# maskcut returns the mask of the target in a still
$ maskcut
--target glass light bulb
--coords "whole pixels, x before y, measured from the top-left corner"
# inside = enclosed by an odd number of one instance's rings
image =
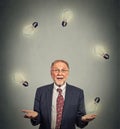
[[[94,100],[94,113],[98,112],[97,111],[98,105],[100,101],[100,97],[96,97]]]
[[[26,87],[29,86],[28,80],[27,82],[23,74],[21,73],[15,73],[14,78],[15,82],[18,84],[22,85]]]
[[[103,57],[105,59],[109,59],[109,55],[106,51],[104,47],[100,46],[96,46],[95,48],[95,52],[97,55],[98,56]]]
[[[100,101],[100,97],[96,97],[95,99],[89,102],[86,108],[87,110],[86,109],[87,113],[93,113],[91,114],[95,113],[95,115],[98,111],[98,106]]]
[[[64,10],[62,14],[62,25],[63,27],[67,26],[68,22],[73,18],[73,14],[72,11],[68,10]]]
[[[33,35],[35,31],[38,26],[38,22],[33,22],[33,23],[28,25],[24,27],[23,32],[24,35],[30,37],[28,36],[32,36]]]

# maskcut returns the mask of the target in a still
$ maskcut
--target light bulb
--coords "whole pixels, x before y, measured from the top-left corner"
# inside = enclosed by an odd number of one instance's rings
[[[94,100],[94,110],[95,114],[97,111],[98,105],[100,101],[100,97],[96,97]]]
[[[15,73],[14,78],[14,79],[16,83],[24,86],[24,87],[28,87],[29,85],[28,80],[27,82],[23,74],[21,73]]]
[[[87,113],[95,113],[95,115],[98,111],[98,106],[100,101],[100,97],[96,97],[93,101],[89,102],[89,104],[87,106]]]
[[[24,35],[27,36],[32,36],[33,35],[35,31],[38,26],[38,22],[33,22],[33,23],[28,25],[24,27],[23,32]]]
[[[104,58],[105,59],[109,59],[109,55],[106,51],[104,47],[100,46],[96,46],[95,49],[95,53],[96,51],[97,56],[100,56]]]
[[[62,25],[63,27],[67,26],[68,22],[72,19],[73,15],[72,11],[68,10],[64,10],[62,14]]]

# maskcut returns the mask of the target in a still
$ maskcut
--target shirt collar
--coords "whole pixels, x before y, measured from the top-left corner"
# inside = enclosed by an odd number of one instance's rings
[[[60,87],[58,86],[54,83],[54,87],[57,91],[57,87],[58,88],[62,89],[62,91],[65,90],[66,86],[66,83]]]

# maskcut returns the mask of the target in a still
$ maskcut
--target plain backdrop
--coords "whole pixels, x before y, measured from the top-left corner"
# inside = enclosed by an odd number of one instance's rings
[[[120,64],[119,49],[120,48],[119,41],[119,29],[120,25],[119,18],[119,0],[9,0],[1,0],[0,3],[0,129],[37,129],[38,126],[34,127],[28,120],[23,118],[22,109],[32,109],[33,107],[35,91],[37,87],[53,82],[50,76],[50,63],[56,59],[64,59],[68,61],[70,66],[70,74],[67,82],[83,89],[84,89],[86,109],[89,114],[89,103],[93,102],[95,97],[100,97],[101,101],[98,105],[97,114],[97,118],[88,125],[85,129],[120,129],[119,123],[120,123],[119,117],[120,113],[119,100],[120,96],[119,95],[120,91],[119,86],[120,80],[119,76],[120,70],[118,69]],[[73,17],[66,27],[62,27],[61,22],[61,16],[64,9],[69,9],[73,12]],[[33,36],[27,36],[23,34],[23,28],[27,25],[37,21],[39,24]],[[97,56],[94,50],[97,45],[105,47],[110,57],[108,60]],[[29,83],[29,87],[25,87],[20,83],[16,83],[15,77],[16,73],[21,73]]]

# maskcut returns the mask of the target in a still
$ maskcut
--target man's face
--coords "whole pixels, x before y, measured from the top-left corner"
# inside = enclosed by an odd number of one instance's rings
[[[51,76],[53,80],[57,86],[61,86],[66,82],[69,72],[69,68],[67,66],[64,62],[56,62],[51,68]]]

